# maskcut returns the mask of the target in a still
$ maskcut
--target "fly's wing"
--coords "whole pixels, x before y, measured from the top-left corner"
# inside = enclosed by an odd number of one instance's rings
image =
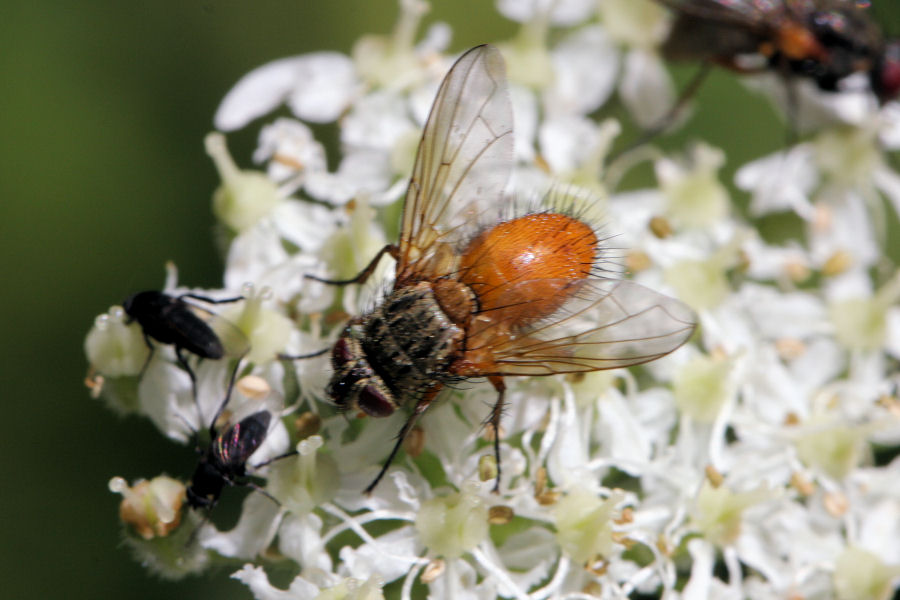
[[[775,19],[781,18],[787,11],[792,10],[790,6],[795,0],[774,0],[763,2],[756,0],[656,0],[661,4],[680,14],[729,25],[747,27],[761,27]]]
[[[470,50],[457,60],[442,82],[424,129],[405,202],[400,237],[397,269],[398,279],[413,279],[421,272],[438,243],[457,239],[463,226],[477,221],[488,209],[497,210],[510,175],[513,161],[513,119],[503,60],[498,49],[484,44]]]
[[[249,352],[250,344],[246,335],[231,321],[211,311],[192,302],[180,301],[189,309],[189,314],[196,317],[208,332],[202,335],[198,334],[193,337],[198,341],[203,340],[208,346],[206,355],[195,351],[191,348],[186,348],[194,353],[207,358],[241,358]]]
[[[770,39],[779,19],[783,17],[786,8],[779,2],[767,5],[766,9],[760,8],[759,3],[747,1],[707,0],[657,0],[675,11],[676,17],[663,48],[664,55],[671,60],[707,60],[716,59],[726,61],[738,55],[757,53],[761,43]]]
[[[243,474],[248,459],[266,439],[273,414],[267,410],[262,410],[252,414],[229,426],[213,440],[212,447],[213,461],[224,473]]]
[[[675,350],[690,338],[696,328],[696,316],[691,309],[679,301],[629,281],[597,279],[568,284],[575,287],[571,296],[556,313],[519,331],[513,330],[501,322],[489,322],[476,336],[492,349],[496,369],[486,375],[543,375],[601,370],[630,366],[655,360]],[[538,280],[519,285],[535,284],[546,288],[547,282]],[[516,292],[528,295],[527,288]]]

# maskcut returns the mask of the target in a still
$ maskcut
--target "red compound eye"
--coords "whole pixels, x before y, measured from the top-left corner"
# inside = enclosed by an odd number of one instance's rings
[[[374,386],[368,385],[358,394],[357,403],[360,409],[367,414],[374,417],[384,417],[393,413],[395,409],[395,404],[385,397],[383,393]]]
[[[900,93],[900,41],[894,41],[886,45],[883,56],[872,73],[872,85],[875,92],[881,102],[884,103],[896,99]]]
[[[332,351],[332,363],[334,368],[338,368],[351,361],[354,357],[349,344],[345,337],[341,337],[336,343]]]

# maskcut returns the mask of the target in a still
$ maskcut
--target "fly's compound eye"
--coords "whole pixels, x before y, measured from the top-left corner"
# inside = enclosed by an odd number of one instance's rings
[[[360,392],[357,398],[357,403],[360,409],[367,414],[374,417],[384,417],[393,413],[395,409],[395,405],[374,385],[366,385]]]
[[[354,359],[354,355],[346,338],[341,336],[335,344],[332,351],[332,364],[335,369],[338,369],[348,362]]]
[[[871,74],[872,85],[880,100],[884,102],[897,98],[900,94],[900,40],[888,43]]]

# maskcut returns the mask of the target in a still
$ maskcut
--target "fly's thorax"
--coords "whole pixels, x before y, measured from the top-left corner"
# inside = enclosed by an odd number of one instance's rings
[[[437,282],[421,282],[416,285],[395,289],[378,308],[367,317],[362,345],[370,365],[391,390],[398,403],[403,404],[415,399],[427,389],[449,378],[449,367],[460,354],[465,332],[444,310],[437,296]]]
[[[335,371],[327,391],[341,408],[357,407],[371,416],[388,416],[400,405],[416,400],[426,390],[451,378],[449,367],[460,354],[465,332],[443,311],[431,282],[422,282],[415,285],[396,289],[385,298],[384,302],[369,314],[359,317],[349,324],[333,349],[332,361]]]
[[[426,256],[416,256],[416,252],[411,251],[410,263],[409,267],[397,275],[396,284],[396,289],[415,286],[422,281],[436,281],[450,273],[455,273],[458,267],[459,257],[455,244],[439,242],[434,242]]]

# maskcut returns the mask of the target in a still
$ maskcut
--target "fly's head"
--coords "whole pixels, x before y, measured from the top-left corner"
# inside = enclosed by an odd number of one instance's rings
[[[216,504],[226,482],[221,473],[204,456],[200,461],[191,479],[191,483],[186,490],[186,498],[188,505],[195,509],[202,510],[209,510]]]
[[[367,360],[362,343],[366,331],[361,322],[354,321],[349,324],[335,344],[332,353],[332,364],[334,372],[326,391],[341,411],[356,408],[373,417],[384,417],[393,413],[397,406],[393,395],[381,377],[372,369]]]

